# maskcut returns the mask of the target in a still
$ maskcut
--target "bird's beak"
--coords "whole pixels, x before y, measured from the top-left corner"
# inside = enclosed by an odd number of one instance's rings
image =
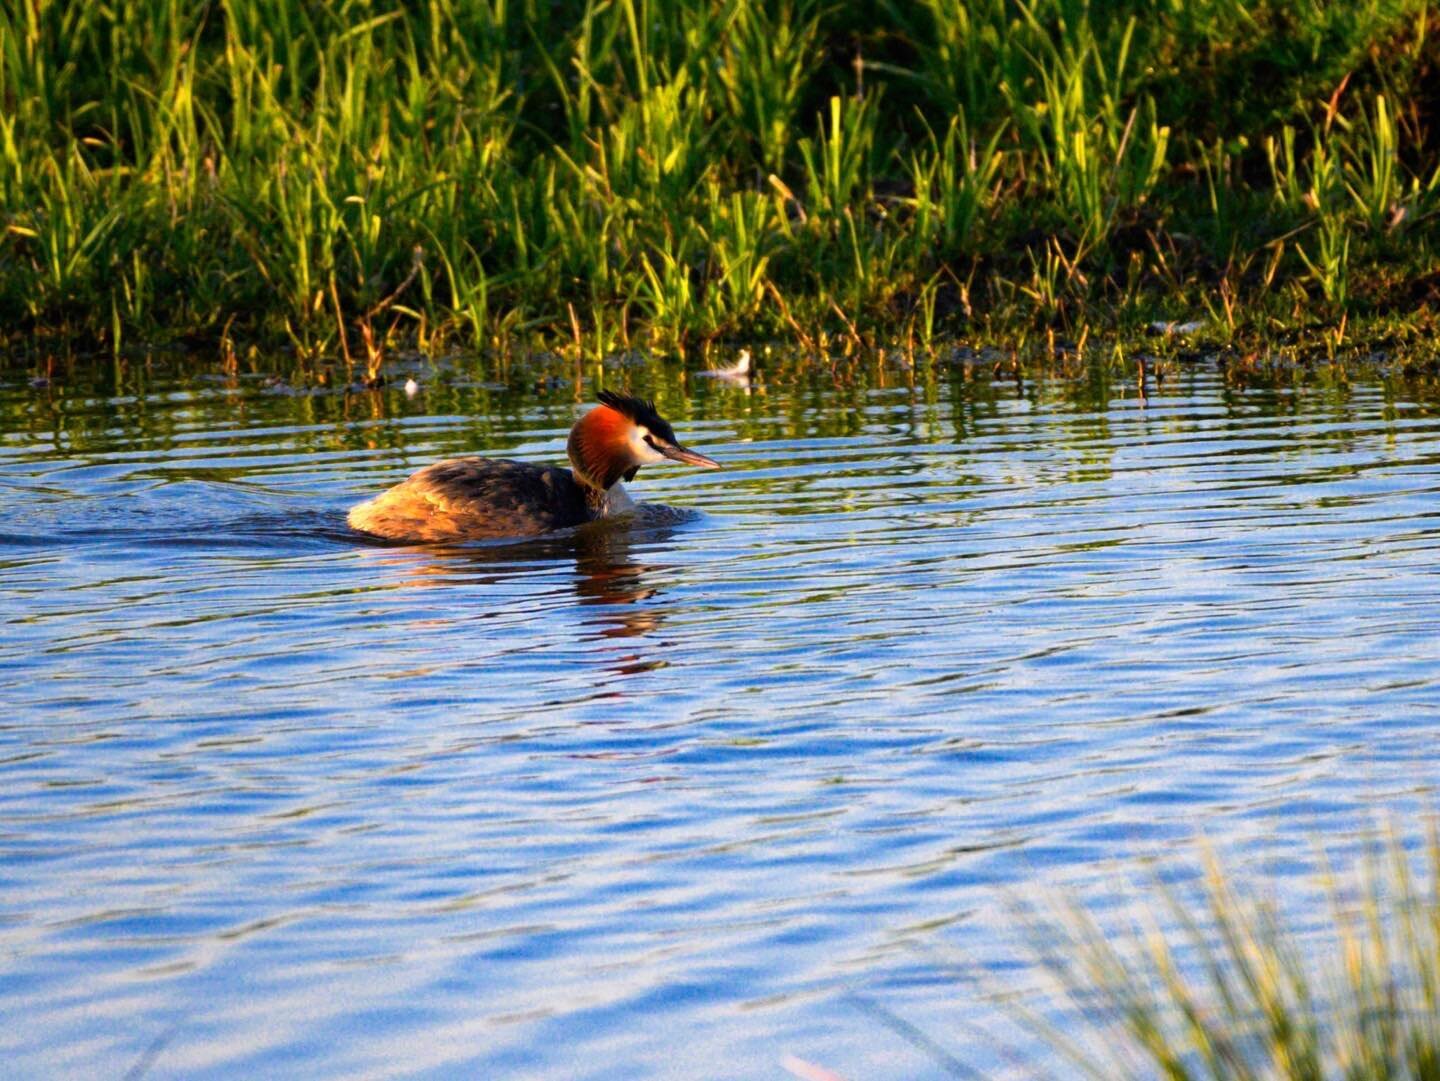
[[[661,453],[668,459],[701,467],[717,469],[722,467],[719,463],[706,456],[677,444],[667,444],[658,447]]]

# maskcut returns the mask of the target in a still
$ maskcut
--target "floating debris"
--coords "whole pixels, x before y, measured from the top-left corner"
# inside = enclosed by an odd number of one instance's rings
[[[752,356],[749,348],[742,348],[735,364],[725,368],[701,370],[695,373],[697,377],[718,379],[747,385],[752,375]]]
[[[1192,334],[1204,328],[1206,324],[1202,319],[1182,322],[1176,321],[1155,321],[1148,324],[1147,331],[1152,334],[1170,336]]]
[[[790,1054],[786,1054],[782,1058],[780,1064],[787,1072],[803,1081],[847,1081],[842,1076],[825,1067]]]

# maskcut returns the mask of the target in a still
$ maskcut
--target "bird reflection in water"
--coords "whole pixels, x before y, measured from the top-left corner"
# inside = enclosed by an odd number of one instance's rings
[[[662,565],[643,562],[636,554],[647,546],[663,541],[675,529],[674,525],[640,529],[645,539],[637,540],[634,528],[616,528],[620,523],[602,522],[578,531],[585,536],[577,536],[575,590],[582,609],[581,620],[594,629],[592,637],[618,641],[607,649],[608,670],[623,677],[668,666],[661,656],[652,657],[638,650],[646,636],[658,630],[664,618],[664,607],[651,603],[660,593],[652,583]],[[636,639],[635,643],[623,643],[624,639]]]
[[[573,559],[575,573],[571,581],[578,615],[589,640],[610,642],[607,669],[621,676],[666,667],[664,656],[636,648],[663,624],[667,611],[655,600],[664,594],[654,582],[666,565],[643,558],[661,549],[684,523],[697,517],[694,513],[643,503],[630,515],[593,522],[563,533],[501,544],[377,547],[370,550],[376,559],[403,572],[400,588],[432,588],[446,585],[503,586],[520,576],[560,566]]]

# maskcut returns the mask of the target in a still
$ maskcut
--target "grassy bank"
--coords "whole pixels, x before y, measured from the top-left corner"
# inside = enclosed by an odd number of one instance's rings
[[[306,354],[365,357],[392,340],[436,350],[580,339],[586,350],[683,350],[735,336],[857,346],[881,336],[925,345],[938,334],[1013,339],[1128,334],[1156,319],[1203,320],[1216,341],[1410,342],[1429,336],[1440,287],[1434,264],[1440,202],[1434,69],[1440,54],[1440,20],[1419,0],[1279,1],[883,0],[850,4],[616,0],[357,0],[328,5],[297,0],[122,0],[112,5],[23,0],[0,14],[0,342],[15,352],[79,343],[110,349],[178,340],[227,349],[289,341]]]

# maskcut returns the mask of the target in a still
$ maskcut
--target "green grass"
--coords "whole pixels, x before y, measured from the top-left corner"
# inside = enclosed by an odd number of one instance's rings
[[[70,2],[23,0],[0,11],[0,348],[21,352],[181,343],[241,348],[291,342],[299,353],[373,361],[389,341],[436,351],[578,342],[583,350],[685,352],[718,340],[768,338],[852,349],[899,338],[925,347],[942,335],[1025,342],[1038,334],[1127,336],[1155,318],[1204,318],[1218,343],[1422,341],[1433,331],[1440,201],[1435,81],[1440,22],[1422,0],[1158,0],[871,0],[862,3],[608,0],[258,0]]]
[[[1343,1081],[1420,1081],[1440,1077],[1440,847],[1431,839],[1427,867],[1417,876],[1411,856],[1397,839],[1373,853],[1366,867],[1328,880],[1331,914],[1302,931],[1286,920],[1280,907],[1247,894],[1213,857],[1208,859],[1201,889],[1184,897],[1167,891],[1167,906],[1151,915],[1151,926],[1118,930],[1078,907],[1042,924],[1041,950],[1083,1022],[1074,1033],[1048,1029],[1057,1048],[1080,1075],[1103,1079],[1166,1077],[1176,1081]]]

